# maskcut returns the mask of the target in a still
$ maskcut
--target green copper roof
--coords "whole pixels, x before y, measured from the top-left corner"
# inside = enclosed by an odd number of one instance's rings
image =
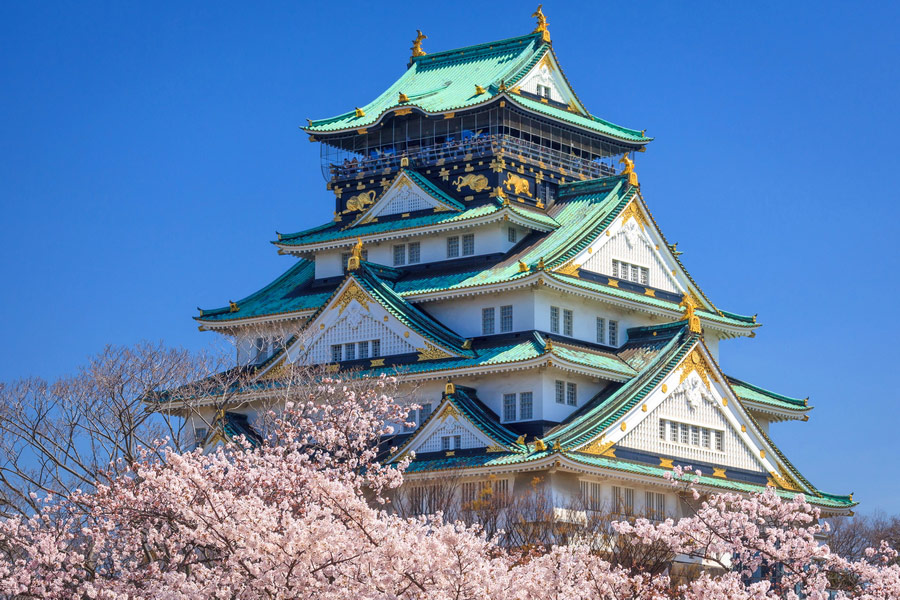
[[[727,376],[728,381],[736,395],[741,399],[771,406],[782,409],[793,411],[804,412],[811,409],[806,399],[793,398],[772,392],[745,382],[733,377]]]
[[[238,310],[233,312],[228,306],[215,309],[201,309],[201,313],[197,320],[203,322],[220,322],[311,310],[319,307],[330,297],[333,287],[324,290],[310,287],[314,280],[314,262],[302,259],[271,283],[258,291],[236,302]]]
[[[651,141],[639,131],[614,125],[604,120],[583,116],[501,91],[501,83],[511,86],[529,71],[551,49],[549,44],[544,42],[540,34],[529,35],[415,57],[406,72],[382,94],[361,108],[364,114],[358,117],[355,108],[328,119],[313,120],[304,130],[310,133],[326,133],[364,128],[374,125],[385,115],[396,109],[413,107],[427,114],[436,114],[469,108],[492,101],[498,96],[503,95],[522,107],[623,141],[645,143]],[[409,99],[400,103],[401,92]],[[476,86],[481,86],[485,91],[477,94]]]

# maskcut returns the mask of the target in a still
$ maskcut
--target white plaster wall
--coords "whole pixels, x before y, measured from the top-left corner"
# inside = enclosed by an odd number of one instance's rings
[[[476,337],[482,335],[482,308],[495,307],[495,333],[500,333],[500,306],[513,305],[513,331],[528,331],[533,329],[534,317],[534,292],[529,289],[524,289],[495,294],[489,294],[451,299],[444,301],[427,302],[420,305],[427,313],[452,330],[465,337]]]
[[[610,382],[597,379],[551,367],[542,371],[542,418],[547,421],[560,422],[586,403],[604,388]],[[560,404],[556,402],[555,384],[557,380],[576,383],[577,406],[571,406],[567,404]]]
[[[368,261],[382,265],[393,266],[393,245],[419,241],[421,257],[418,264],[440,262],[448,260],[447,253],[447,237],[460,236],[460,255],[454,258],[467,258],[462,255],[462,235],[475,234],[475,256],[496,253],[505,253],[516,244],[508,241],[508,222],[496,222],[473,228],[452,229],[447,232],[409,235],[383,241],[365,243],[364,247],[368,254]],[[341,255],[350,251],[349,247],[344,249],[327,250],[316,253],[315,262],[316,271],[315,278],[321,278],[339,276],[343,274],[344,266],[341,259]],[[517,239],[524,237],[530,231],[514,225],[517,229]]]
[[[595,299],[553,292],[546,290],[538,290],[535,294],[535,329],[550,332],[550,306],[560,307],[560,335],[563,335],[562,309],[573,310],[573,338],[597,344],[596,327],[596,317],[607,318],[607,340],[608,344],[608,323],[610,319],[618,321],[618,347],[622,346],[627,340],[626,330],[632,327],[653,325],[663,322],[659,317],[646,313],[620,308]]]
[[[669,267],[664,262],[654,242],[646,231],[642,231],[632,218],[627,224],[616,233],[611,236],[598,248],[593,251],[581,266],[586,270],[613,277],[612,264],[613,259],[648,268],[649,273],[649,286],[674,293],[679,293]]]

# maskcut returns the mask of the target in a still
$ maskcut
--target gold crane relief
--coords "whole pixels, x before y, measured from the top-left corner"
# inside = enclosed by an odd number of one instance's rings
[[[468,187],[477,192],[481,192],[489,187],[488,179],[483,175],[475,175],[472,174],[460,176],[451,184],[455,186],[457,191],[461,191],[463,187]]]
[[[346,206],[347,208],[343,212],[345,213],[361,211],[373,203],[377,193],[373,190],[369,190],[369,191],[358,194],[348,199]]]
[[[503,184],[505,188],[515,194],[528,196],[529,197],[533,197],[530,191],[530,185],[527,179],[511,173],[507,173],[507,178]]]

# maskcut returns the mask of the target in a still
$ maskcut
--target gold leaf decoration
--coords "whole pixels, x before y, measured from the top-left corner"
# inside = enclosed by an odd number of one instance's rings
[[[701,379],[708,390],[710,390],[710,378],[712,375],[712,370],[699,350],[696,347],[685,359],[682,364],[682,369],[679,381],[679,384],[684,382],[690,374],[696,372]]]
[[[369,297],[355,281],[351,280],[350,283],[344,291],[339,297],[336,304],[339,306],[339,315],[344,311],[351,301],[356,300],[364,309],[368,311]]]
[[[622,220],[623,227],[630,219],[634,219],[643,231],[645,227],[646,221],[642,213],[638,207],[636,201],[632,201],[622,212],[623,222]]]
[[[454,356],[427,341],[425,343],[425,348],[417,348],[418,356],[418,361],[435,360],[447,358]]]

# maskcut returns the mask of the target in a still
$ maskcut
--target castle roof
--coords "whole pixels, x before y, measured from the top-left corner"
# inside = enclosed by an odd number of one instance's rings
[[[558,64],[551,45],[540,32],[527,35],[413,57],[406,72],[381,94],[369,103],[330,118],[314,120],[303,130],[316,135],[357,130],[377,125],[385,117],[399,111],[403,114],[413,111],[428,115],[444,114],[489,104],[502,97],[519,108],[555,119],[619,142],[625,142],[638,147],[652,141],[640,131],[619,126],[589,114],[572,91],[573,102],[566,107],[543,102],[513,92],[515,85],[544,58]]]

